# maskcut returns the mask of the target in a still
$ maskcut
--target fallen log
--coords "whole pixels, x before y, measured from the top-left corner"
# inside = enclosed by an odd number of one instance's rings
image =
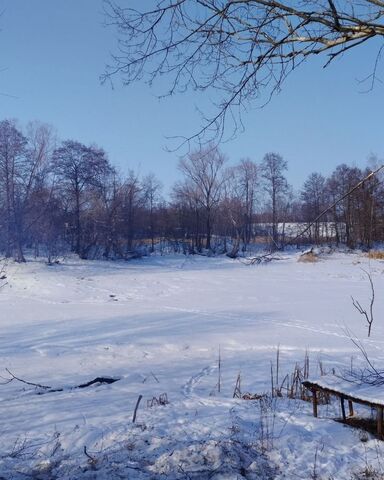
[[[79,389],[87,388],[93,385],[97,384],[101,385],[106,384],[111,384],[116,382],[120,380],[120,377],[97,377],[90,381],[82,384],[66,387],[57,387],[57,388],[28,381],[16,376],[7,368],[5,369],[11,377],[8,383],[14,380],[39,389],[36,393],[39,395],[50,393],[68,391]]]
[[[96,378],[88,382],[74,387],[75,388],[86,388],[97,383],[102,384],[110,384],[114,383],[119,380],[120,380],[120,378],[104,377],[96,377]]]

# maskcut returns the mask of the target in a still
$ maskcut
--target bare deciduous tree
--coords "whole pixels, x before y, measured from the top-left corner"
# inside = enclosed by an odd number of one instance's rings
[[[211,250],[212,225],[213,227],[215,209],[218,205],[220,201],[223,186],[225,179],[225,172],[224,167],[226,159],[222,153],[217,148],[212,145],[207,145],[209,146],[193,152],[179,161],[179,168],[186,178],[193,185],[193,189],[197,194],[198,201],[204,209],[206,224],[206,248]]]
[[[245,251],[253,235],[253,229],[258,177],[258,165],[249,159],[242,159],[238,165],[228,169],[224,192],[224,196],[221,205],[221,222],[228,225],[226,233],[230,232],[233,239],[231,251],[227,255],[231,257],[236,257],[240,249],[241,241],[243,251]]]
[[[75,244],[74,249],[76,253],[82,255],[82,208],[84,199],[83,196],[87,189],[100,187],[103,176],[110,170],[110,166],[104,151],[94,146],[88,147],[78,142],[69,140],[64,142],[60,148],[56,149],[53,153],[52,170],[60,181],[62,187],[73,201]]]
[[[54,130],[52,126],[36,121],[28,123],[26,131],[27,144],[24,167],[23,181],[19,189],[19,196],[17,216],[17,232],[19,257],[23,257],[22,248],[27,236],[31,238],[31,231],[37,232],[40,226],[39,236],[45,236],[46,231],[42,232],[42,217],[44,217],[45,227],[49,224],[51,218],[58,214],[58,210],[48,216],[48,211],[52,206],[51,202],[52,198],[53,188],[49,172],[49,166],[52,154],[55,147],[56,139]]]
[[[384,2],[380,0],[343,0],[336,2],[332,0],[310,0],[303,2],[268,0],[156,0],[144,2],[141,11],[120,5],[118,0],[105,0],[105,9],[109,23],[115,26],[119,34],[118,50],[104,76],[104,80],[120,74],[125,84],[144,79],[151,83],[159,77],[165,75],[169,77],[168,95],[191,88],[200,91],[209,91],[213,93],[217,110],[213,116],[205,119],[204,128],[194,136],[199,136],[212,127],[217,134],[222,134],[226,117],[234,115],[237,108],[257,99],[263,104],[279,89],[287,76],[308,58],[323,55],[325,66],[349,50],[375,38],[379,39],[377,46],[377,61],[371,76],[372,83],[375,79],[377,65],[383,45],[384,29]],[[217,99],[218,91],[222,96]]]
[[[326,180],[324,176],[316,172],[309,175],[308,179],[304,183],[303,188],[300,195],[302,203],[302,210],[304,221],[311,223],[310,222],[315,218],[317,218],[324,209],[327,203],[326,186]],[[319,244],[325,233],[320,231],[320,219],[313,224],[313,229],[309,229],[309,240]]]
[[[149,227],[149,231],[151,242],[151,252],[154,252],[155,248],[155,238],[154,240],[155,232],[155,210],[157,206],[161,199],[161,193],[162,185],[152,172],[143,178],[143,190],[145,202],[148,212]]]
[[[129,173],[127,178],[124,183],[122,191],[123,196],[122,217],[124,224],[122,227],[125,233],[126,243],[126,253],[131,254],[134,248],[134,240],[137,232],[138,212],[139,208],[144,204],[143,192],[141,182],[138,174],[131,170]]]
[[[350,167],[346,164],[342,164],[337,167],[328,180],[327,185],[331,200],[344,197],[341,201],[335,204],[333,211],[333,217],[336,233],[336,240],[345,243],[350,247],[354,248],[360,239],[356,228],[357,224],[355,217],[359,209],[359,193],[361,193],[361,189],[356,190],[350,194],[348,193],[356,185],[363,176],[362,172],[356,167]]]
[[[42,209],[38,206],[36,200],[43,197],[37,192],[44,190],[47,179],[47,167],[54,143],[53,129],[49,126],[38,122],[33,122],[28,125],[26,136],[19,130],[14,121],[5,120],[0,123],[0,206],[3,222],[2,235],[6,257],[14,256],[15,260],[21,262],[25,261],[23,250],[25,244],[32,235],[32,230],[37,233],[37,225],[43,213]]]
[[[97,197],[98,217],[99,228],[101,235],[101,243],[103,247],[103,257],[108,260],[111,254],[123,257],[124,255],[121,247],[120,240],[121,229],[119,228],[121,223],[119,218],[121,214],[124,198],[123,192],[124,188],[122,180],[118,176],[116,172],[112,169],[105,177],[102,187]]]
[[[192,242],[189,246],[191,252],[195,252],[195,248],[200,253],[203,247],[202,242],[202,210],[199,191],[196,186],[186,179],[184,182],[177,182],[174,186],[172,194],[174,211],[178,213],[176,220],[177,224],[176,229],[180,233],[175,237],[180,237],[180,234],[188,242]]]
[[[271,211],[272,239],[272,248],[274,249],[278,247],[278,224],[282,211],[285,210],[286,204],[285,198],[289,190],[288,183],[283,173],[287,170],[287,163],[278,153],[267,153],[264,157],[261,166],[261,175],[264,181],[264,188],[269,198]]]
[[[24,176],[23,173],[26,153],[27,139],[18,129],[15,122],[10,120],[3,120],[0,124],[0,185],[2,198],[5,239],[5,254],[7,258],[11,257],[14,251],[16,245],[17,235],[17,216],[20,193],[20,185],[23,181]],[[24,261],[23,255],[20,251],[21,255],[17,256],[16,259]]]
[[[243,231],[243,238],[244,248],[250,242],[252,234],[252,226],[254,219],[255,206],[257,193],[259,169],[257,165],[250,159],[242,159],[239,164],[235,167],[234,174],[234,179],[236,182],[236,188],[238,196],[241,200],[243,207],[243,222],[244,226]]]

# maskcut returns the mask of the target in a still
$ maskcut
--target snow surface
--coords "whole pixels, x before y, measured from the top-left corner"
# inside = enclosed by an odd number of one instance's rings
[[[384,263],[358,254],[337,253],[323,256],[318,263],[297,263],[299,253],[292,253],[267,264],[248,266],[237,260],[196,256],[156,256],[128,262],[81,261],[70,257],[60,265],[48,266],[41,261],[31,261],[25,265],[11,264],[7,266],[8,284],[0,290],[1,329],[0,334],[1,380],[0,391],[0,479],[74,479],[209,479],[341,479],[362,478],[364,468],[384,474],[382,462],[383,443],[366,434],[333,421],[340,414],[338,402],[319,406],[319,418],[313,418],[311,404],[300,400],[264,397],[260,400],[248,401],[232,398],[237,376],[241,373],[241,391],[261,394],[270,392],[270,362],[275,363],[277,346],[280,350],[280,379],[292,371],[296,362],[303,362],[305,351],[309,350],[311,375],[319,376],[318,359],[328,371],[359,363],[359,354],[345,329],[362,339],[371,359],[380,367],[384,364],[384,296]],[[366,340],[367,329],[364,320],[352,306],[351,295],[364,306],[369,306],[370,286],[363,268],[371,273],[376,292],[375,315],[371,339]],[[9,383],[6,368],[15,375],[27,381],[65,390],[49,394],[16,380]],[[120,377],[116,383],[80,389],[70,388],[101,376]],[[147,401],[166,392],[170,404],[148,408]],[[133,410],[139,395],[143,395],[136,422],[132,423]],[[221,360],[221,377],[219,393],[219,349]],[[369,416],[371,411],[357,407],[362,414]]]

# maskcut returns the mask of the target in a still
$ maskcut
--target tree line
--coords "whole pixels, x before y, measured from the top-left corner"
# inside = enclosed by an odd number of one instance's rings
[[[5,257],[24,263],[26,251],[46,256],[49,263],[70,251],[84,258],[126,258],[169,248],[186,253],[196,253],[206,251],[226,253],[234,257],[256,244],[265,244],[272,248],[282,248],[292,235],[319,216],[321,212],[352,189],[370,171],[341,164],[327,177],[315,172],[308,177],[299,193],[295,195],[286,178],[287,163],[280,154],[270,152],[258,163],[247,158],[231,166],[225,155],[215,145],[207,145],[188,154],[179,161],[180,180],[174,185],[168,200],[163,197],[161,183],[154,174],[140,175],[131,170],[123,177],[111,163],[105,151],[96,145],[85,145],[75,140],[58,141],[52,127],[35,121],[22,130],[15,120],[0,120],[0,249]],[[384,198],[381,177],[376,175],[338,203],[296,241],[302,244],[343,243],[351,247],[369,247],[384,238]]]

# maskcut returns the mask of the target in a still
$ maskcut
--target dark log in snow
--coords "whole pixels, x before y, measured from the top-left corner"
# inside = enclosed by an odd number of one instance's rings
[[[56,388],[49,386],[31,382],[20,378],[14,375],[10,370],[6,368],[6,370],[11,377],[9,381],[15,380],[20,382],[34,387],[39,390],[36,393],[40,395],[48,393],[60,392],[86,388],[96,384],[102,385],[105,384],[111,384],[116,382],[121,379],[118,377],[98,377],[88,382],[78,385],[67,387],[60,387]]]

